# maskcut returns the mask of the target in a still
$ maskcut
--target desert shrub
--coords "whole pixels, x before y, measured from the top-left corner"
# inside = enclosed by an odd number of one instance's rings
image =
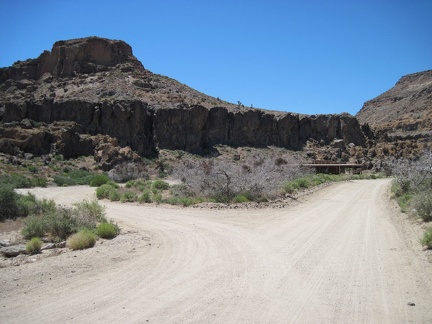
[[[151,197],[152,194],[150,190],[146,189],[147,190],[144,190],[142,194],[138,197],[138,202],[143,203],[150,203],[152,202]]]
[[[96,241],[96,235],[91,231],[87,229],[83,229],[78,232],[77,233],[70,236],[67,241],[69,247],[73,250],[81,250],[93,247],[95,245]]]
[[[19,195],[17,203],[23,215],[36,214],[39,212],[35,211],[37,208],[37,200],[35,195],[28,193],[30,194],[23,195]]]
[[[297,183],[299,188],[305,188],[303,189],[309,188],[309,183],[307,179],[305,178],[300,178],[296,180]]]
[[[69,178],[71,178],[77,186],[78,185],[88,185],[93,177],[94,177],[93,173],[92,173],[87,170],[79,169],[75,169],[77,170],[73,170],[68,173]]]
[[[99,237],[107,239],[111,239],[115,237],[119,234],[119,228],[115,224],[107,222],[103,222],[99,224],[96,229],[96,233]]]
[[[104,184],[106,184],[110,181],[109,177],[104,174],[98,174],[94,176],[93,176],[90,181],[90,186],[94,187],[98,187]]]
[[[23,222],[24,224],[21,234],[27,239],[31,239],[33,237],[42,237],[44,236],[47,229],[47,225],[42,216],[33,215],[29,215],[31,216],[26,217]]]
[[[287,194],[292,194],[296,192],[299,188],[298,183],[294,181],[291,181],[284,184],[283,189]]]
[[[422,245],[427,246],[427,248],[432,249],[432,227],[431,227],[427,229],[424,234],[423,237],[420,242],[421,242]]]
[[[24,195],[20,195],[18,200],[18,204],[24,216],[29,215],[39,215],[56,211],[56,206],[53,200],[42,199],[37,199],[35,195],[29,193]]]
[[[103,184],[99,187],[96,190],[96,197],[99,199],[108,199],[112,200],[110,197],[111,192],[116,191],[117,191],[118,185],[111,183],[106,183],[108,184]]]
[[[244,195],[238,195],[234,197],[233,200],[234,203],[240,203],[249,202],[249,199]]]
[[[189,187],[184,184],[178,184],[170,186],[170,192],[171,196],[176,197],[194,197],[195,195],[195,193],[188,188]]]
[[[33,254],[40,253],[42,246],[42,242],[39,237],[32,237],[26,244],[26,249],[28,253]]]
[[[100,222],[106,222],[105,212],[105,208],[96,201],[86,201],[86,200],[79,203],[74,204],[73,215],[77,228],[93,228]]]
[[[153,183],[149,180],[143,179],[138,179],[136,180],[132,180],[128,181],[125,185],[126,188],[135,188],[142,192],[143,191],[146,189],[152,188],[151,187],[151,183]]]
[[[55,175],[53,178],[54,183],[55,183],[59,186],[69,186],[76,185],[76,182],[72,179],[66,176],[60,175]]]
[[[183,158],[181,162],[174,171],[174,175],[178,178],[182,180],[184,185],[197,196],[203,196],[208,198],[212,198],[219,202],[229,202],[238,195],[242,195],[245,192],[249,192],[254,199],[259,199],[264,198],[271,199],[280,195],[280,188],[285,181],[290,181],[310,171],[302,170],[296,156],[287,154],[276,157],[269,155],[257,154],[252,157],[246,158],[242,160],[225,160],[215,159],[209,160],[191,159]]]
[[[121,195],[118,189],[113,188],[109,193],[108,198],[111,201],[119,201],[121,199]]]
[[[402,212],[404,213],[408,212],[413,196],[407,193],[403,193],[405,194],[400,195],[396,200],[401,209]]]
[[[7,185],[3,184],[0,184],[0,220],[13,219],[22,216],[22,211],[19,206],[18,202],[19,196],[14,190],[12,186]]]
[[[432,191],[426,191],[428,192],[423,192],[418,194],[414,196],[413,201],[413,206],[417,213],[423,220],[424,221],[432,221]]]
[[[152,188],[155,189],[161,190],[165,190],[169,189],[169,184],[166,182],[162,180],[155,180],[152,184]]]
[[[134,191],[126,190],[126,192],[125,190],[121,196],[120,201],[124,203],[125,202],[135,202],[137,199],[137,195]]]
[[[234,195],[233,193],[225,192],[219,192],[215,194],[210,198],[212,198],[216,201],[214,202],[223,203],[227,203],[231,202],[234,197]]]
[[[196,197],[169,197],[166,201],[166,203],[173,205],[180,205],[186,207],[192,205],[197,204],[204,201],[202,198]]]
[[[432,151],[426,151],[418,160],[410,160],[402,159],[391,161],[387,167],[393,175],[399,187],[398,189],[403,193],[419,192],[432,189]]]
[[[156,204],[160,204],[162,201],[162,197],[161,193],[157,192],[158,193],[153,194],[153,199],[152,197],[153,202],[158,203]]]
[[[96,195],[97,199],[104,199],[108,198],[109,194],[109,192],[114,188],[110,185],[108,184],[104,184],[102,185],[96,189]]]
[[[12,174],[6,174],[0,175],[0,183],[7,184],[13,188],[29,188],[37,186],[44,187],[46,186],[46,180],[40,177],[35,177],[29,178],[23,175],[15,173],[10,173]]]
[[[85,185],[88,185],[94,176],[93,174],[86,170],[79,169],[73,170],[68,169],[70,168],[64,168],[62,174],[55,175],[52,180],[59,186]]]
[[[62,239],[66,239],[70,235],[76,232],[78,228],[78,225],[74,215],[73,209],[65,207],[59,207],[55,212],[44,216],[46,223],[46,232],[53,238],[57,237]]]
[[[38,173],[38,168],[34,166],[31,165],[27,167],[28,171],[32,173]]]
[[[202,201],[198,198],[185,197],[181,197],[180,199],[179,197],[178,204],[179,204],[186,207],[192,205],[196,204]]]

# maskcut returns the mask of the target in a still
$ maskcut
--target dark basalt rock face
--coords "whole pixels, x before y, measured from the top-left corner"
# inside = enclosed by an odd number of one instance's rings
[[[334,139],[342,139],[347,143],[364,146],[366,139],[356,118],[347,114],[307,116],[247,108],[235,105],[207,96],[171,79],[151,73],[133,56],[131,47],[123,42],[94,37],[56,42],[50,52],[46,51],[38,58],[15,63],[12,67],[0,69],[0,121],[4,123],[19,122],[26,119],[49,124],[58,121],[75,121],[82,129],[82,134],[94,135],[101,134],[116,138],[120,146],[129,146],[140,154],[146,156],[155,155],[158,149],[179,149],[196,153],[200,153],[217,144],[240,146],[265,147],[271,145],[297,150],[301,149],[310,138],[329,145]],[[76,138],[71,144],[81,142]]]
[[[132,54],[132,49],[129,45],[122,41],[111,40],[95,37],[88,37],[90,38],[77,39],[65,41],[59,41],[54,44],[51,51],[44,51],[37,59],[29,60],[22,62],[16,62],[12,67],[0,69],[0,82],[2,83],[9,79],[17,80],[22,79],[38,80],[48,72],[53,78],[64,78],[76,76],[78,74],[88,74],[106,70],[107,68],[131,61],[137,61]]]

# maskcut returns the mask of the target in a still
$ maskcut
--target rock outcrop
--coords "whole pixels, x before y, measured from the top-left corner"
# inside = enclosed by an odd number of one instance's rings
[[[105,71],[110,67],[116,66],[122,64],[132,63],[137,66],[141,65],[137,59],[132,55],[132,50],[130,46],[122,41],[103,39],[96,37],[89,37],[89,38],[59,41],[54,44],[51,51],[45,51],[36,59],[17,62],[10,68],[0,69],[0,83],[10,80],[24,80],[18,83],[18,87],[26,87],[32,84],[30,80],[38,80],[44,76],[44,80],[51,77],[58,78],[67,78],[76,76],[78,74],[87,74]]]
[[[366,102],[356,116],[361,123],[367,123],[374,129],[379,132],[378,136],[384,134],[402,137],[415,137],[419,138],[432,130],[432,70],[405,75],[398,81],[394,87],[375,98]]]
[[[96,147],[86,142],[84,134],[91,136],[106,135],[116,139],[121,147],[129,146],[140,154],[146,156],[156,155],[158,149],[179,149],[196,153],[204,152],[216,144],[263,147],[271,145],[300,150],[311,139],[328,144],[337,139],[360,146],[365,146],[366,138],[356,118],[347,114],[307,116],[297,114],[276,112],[250,108],[225,102],[217,98],[207,96],[172,79],[151,73],[133,56],[131,47],[124,42],[92,37],[81,39],[56,42],[50,52],[46,51],[38,58],[15,63],[12,67],[0,69],[0,120],[3,124],[20,123],[24,120],[49,124],[59,121],[76,122],[81,130],[71,129],[62,135],[70,147],[61,148],[70,157]],[[52,145],[32,144],[20,145],[20,150],[36,154],[52,149]],[[0,145],[0,150],[10,152],[14,150],[10,142]],[[42,143],[55,143],[55,139],[36,139]],[[49,132],[37,135],[49,137]]]

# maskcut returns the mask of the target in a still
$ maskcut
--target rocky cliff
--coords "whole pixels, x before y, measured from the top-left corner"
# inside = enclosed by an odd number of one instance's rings
[[[376,132],[378,137],[385,135],[392,137],[419,138],[432,135],[432,70],[405,75],[397,82],[395,86],[377,97],[366,102],[356,116],[361,123],[368,123]]]
[[[274,112],[235,105],[203,94],[169,78],[151,73],[133,56],[131,47],[124,42],[94,37],[56,42],[50,52],[46,51],[37,58],[15,63],[10,67],[0,69],[0,120],[3,124],[18,123],[24,120],[30,120],[48,125],[57,121],[75,121],[82,130],[81,134],[95,135],[100,134],[115,138],[121,146],[129,146],[142,155],[153,155],[160,149],[178,149],[199,153],[217,144],[263,147],[271,145],[297,150],[302,148],[310,138],[327,145],[335,139],[342,139],[347,143],[364,146],[366,139],[356,118],[346,114],[334,115],[303,116],[298,114]]]

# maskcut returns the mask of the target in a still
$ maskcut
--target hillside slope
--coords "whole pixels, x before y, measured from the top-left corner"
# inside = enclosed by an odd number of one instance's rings
[[[398,81],[394,87],[375,98],[366,102],[356,116],[361,123],[367,123],[380,135],[386,134],[391,137],[406,138],[423,138],[432,135],[432,70],[415,73],[404,76]]]

